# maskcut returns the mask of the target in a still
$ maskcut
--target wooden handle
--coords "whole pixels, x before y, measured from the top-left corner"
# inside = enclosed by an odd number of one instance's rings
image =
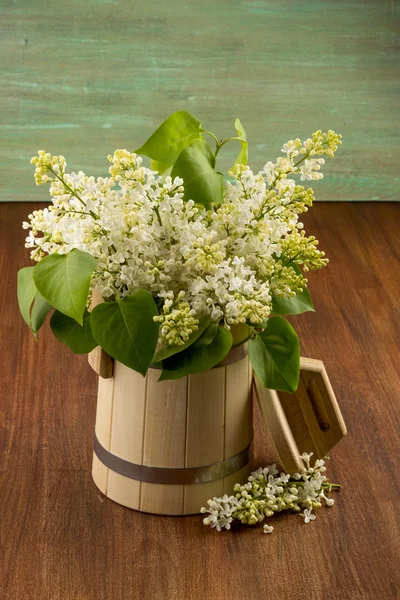
[[[256,395],[258,402],[271,436],[280,461],[284,468],[288,473],[301,472],[304,468],[297,445],[290,426],[279,399],[278,393],[274,390],[266,389],[255,374],[254,379]]]
[[[322,361],[301,357],[300,362],[300,376],[298,388],[294,393],[281,392],[265,389],[255,375],[255,382],[257,397],[269,431],[281,462],[286,471],[290,473],[302,469],[301,454],[313,452],[313,459],[322,458],[346,435],[347,431],[341,412]]]

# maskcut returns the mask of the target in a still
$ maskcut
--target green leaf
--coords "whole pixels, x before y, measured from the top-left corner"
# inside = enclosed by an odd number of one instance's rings
[[[52,305],[47,302],[40,293],[41,292],[36,292],[31,314],[31,326],[32,332],[36,335],[39,330],[42,326],[48,314],[52,309]]]
[[[246,133],[243,126],[238,118],[235,121],[235,128],[238,134],[238,137],[241,142],[241,150],[234,164],[234,165],[239,164],[247,166],[248,162],[248,145]]]
[[[181,352],[194,343],[200,337],[210,324],[211,317],[207,315],[199,319],[198,329],[191,334],[190,335],[188,340],[182,345],[168,345],[161,347],[155,355],[153,359],[153,363],[157,363],[164,360],[169,357],[177,353]]]
[[[310,311],[315,312],[311,297],[306,286],[305,285],[302,292],[293,297],[286,296],[286,297],[273,296],[272,301],[272,309],[271,314],[276,315],[295,315]],[[294,263],[290,265],[297,274],[301,274],[300,268]]]
[[[83,318],[83,326],[80,325],[73,319],[56,310],[53,315],[50,321],[50,325],[53,333],[59,342],[66,344],[65,345],[77,354],[83,354],[91,352],[98,344],[97,343],[93,336],[91,328],[90,314],[86,309]]]
[[[64,314],[74,319],[81,325],[89,291],[91,274],[96,267],[96,261],[90,254],[74,249],[67,254],[52,254],[41,260],[35,267],[33,277],[37,288],[42,295],[51,305]]]
[[[293,297],[283,297],[273,296],[272,303],[272,308],[271,315],[296,315],[308,312],[315,312],[315,311],[308,289],[305,287],[302,292]]]
[[[265,325],[265,330],[261,333],[256,333],[256,337],[249,340],[249,354],[250,360],[256,374],[266,388],[283,391],[294,392],[297,388],[300,370],[300,351],[298,337],[292,326],[282,317],[277,316],[268,319]]]
[[[194,343],[193,347],[196,347],[207,346],[212,343],[216,336],[219,328],[217,323],[213,322],[207,328],[204,332]]]
[[[177,176],[182,178],[184,182],[184,199],[187,200],[191,199],[195,202],[208,207],[212,203],[222,203],[223,199],[223,178],[222,174],[214,171],[215,161],[215,157],[209,144],[203,139],[196,139],[182,151],[175,163],[171,173],[172,180]]]
[[[184,351],[169,358],[163,361],[163,371],[158,381],[169,380],[175,380],[187,375],[205,371],[216,365],[225,358],[231,347],[232,343],[232,337],[229,331],[219,327],[214,339],[208,346],[191,346]]]
[[[236,347],[242,344],[248,340],[252,333],[252,327],[249,327],[245,324],[240,323],[236,325],[232,325],[230,330],[232,335],[233,339],[232,347]]]
[[[172,166],[169,164],[161,163],[161,162],[151,159],[150,164],[150,169],[154,171],[157,171],[159,175],[160,175],[169,169]]]
[[[91,313],[91,323],[93,335],[97,342],[111,357],[145,376],[149,366],[152,361],[157,343],[159,326],[152,318],[158,314],[155,302],[150,293],[144,290],[140,290],[116,302],[105,302],[95,307]]]
[[[187,111],[177,111],[168,117],[142,146],[135,151],[135,152],[149,157],[161,163],[172,166],[183,149],[194,140],[201,137],[201,122],[195,117]]]
[[[17,294],[18,302],[21,314],[24,320],[29,327],[31,327],[30,308],[36,293],[36,286],[33,277],[34,266],[19,269],[17,277]]]

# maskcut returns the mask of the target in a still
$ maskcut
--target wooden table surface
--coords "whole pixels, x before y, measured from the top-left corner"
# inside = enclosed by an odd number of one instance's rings
[[[399,350],[400,329],[399,236],[400,204],[317,204],[305,219],[309,232],[316,234],[331,261],[327,270],[309,277],[317,314],[306,314],[293,319],[300,336],[303,355],[324,360],[348,427],[348,435],[332,453],[327,474],[344,485],[335,506],[317,511],[317,520],[307,526],[295,515],[282,515],[274,519],[275,533],[267,537],[258,526],[219,534],[203,525],[201,517],[161,517],[133,512],[103,497],[93,483],[90,474],[96,397],[96,378],[84,358],[73,355],[55,340],[46,326],[37,345],[18,314],[15,291],[17,269],[30,263],[19,224],[32,209],[33,204],[0,204],[1,276],[0,316],[1,382],[0,429],[0,483],[1,598],[5,600],[176,600],[259,600],[263,599],[346,600],[399,598],[399,407],[400,385]],[[256,410],[256,463],[261,466],[274,459],[273,451],[260,426],[260,417]]]

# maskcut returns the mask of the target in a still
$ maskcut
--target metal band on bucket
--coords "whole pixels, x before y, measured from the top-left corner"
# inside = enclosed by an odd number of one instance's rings
[[[98,459],[107,467],[113,471],[131,479],[149,483],[176,485],[202,483],[224,478],[235,473],[247,465],[250,460],[252,441],[246,448],[236,455],[215,463],[204,466],[184,468],[168,468],[143,465],[130,462],[106,450],[99,441],[95,433],[94,444],[94,451]]]

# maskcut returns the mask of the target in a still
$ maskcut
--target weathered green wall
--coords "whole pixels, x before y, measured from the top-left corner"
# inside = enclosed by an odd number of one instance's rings
[[[0,0],[0,113],[1,141],[0,200],[33,200],[47,197],[45,189],[35,187],[28,159],[40,148],[65,155],[70,167],[101,175],[107,171],[106,155],[117,147],[136,148],[170,112],[185,108],[201,118],[207,127],[222,137],[231,135],[234,118],[239,116],[250,138],[250,161],[256,168],[276,157],[282,143],[295,136],[307,136],[316,129],[332,128],[343,134],[343,145],[336,159],[326,168],[326,178],[315,185],[319,200],[380,200],[399,199],[399,57],[396,51],[400,10],[397,0],[187,0],[144,0],[65,0],[57,3],[49,0]],[[239,150],[233,144],[222,153],[225,168]]]

